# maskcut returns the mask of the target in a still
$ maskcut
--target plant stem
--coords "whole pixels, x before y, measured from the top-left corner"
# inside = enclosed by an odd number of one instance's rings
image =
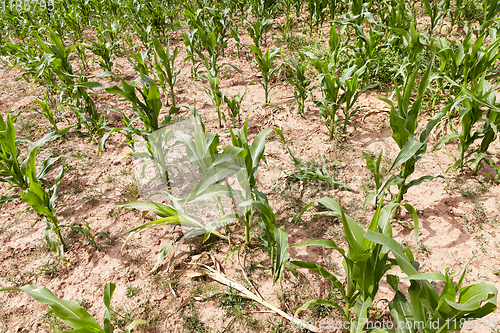
[[[67,249],[66,243],[65,242],[60,232],[60,230],[56,223],[55,226],[54,230],[60,241],[63,247],[63,248],[64,253]]]

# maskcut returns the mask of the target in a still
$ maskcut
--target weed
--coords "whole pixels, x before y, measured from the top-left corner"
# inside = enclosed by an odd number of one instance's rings
[[[110,209],[107,215],[109,217],[115,219],[117,219],[120,215],[123,209],[124,208],[115,208],[117,207]]]
[[[230,287],[225,291],[221,294],[217,296],[217,306],[225,308],[226,316],[229,317],[236,317],[241,318],[243,309],[247,306],[244,298],[239,295],[235,292],[234,288]]]
[[[488,191],[488,187],[485,181],[480,177],[477,178],[478,182],[468,182],[463,178],[461,177],[457,179],[457,188],[462,196],[468,198],[473,198],[482,195]]]
[[[114,326],[116,326],[120,328],[124,328],[135,319],[136,316],[133,310],[123,308],[118,310],[113,310],[111,313],[111,322],[112,322]]]
[[[18,275],[12,274],[11,276],[7,277],[6,281],[10,283],[15,287],[19,287],[24,285],[33,284],[37,282],[38,276],[38,272],[34,271],[31,271],[27,272],[22,272]]]
[[[401,53],[400,49],[394,44],[390,44],[388,48],[381,48],[379,52],[376,54],[375,61],[378,67],[375,73],[373,78],[371,78],[372,81],[377,82],[385,86],[393,85],[395,79],[397,84],[403,84],[403,77],[397,73],[400,71],[401,65],[404,61],[404,57]]]
[[[186,306],[185,309],[187,309],[189,313],[187,316],[185,313],[182,314],[183,326],[184,329],[189,331],[190,332],[202,333],[209,332],[209,330],[201,320],[199,319],[197,310],[194,307],[194,301],[190,301]],[[183,311],[186,312],[186,310]]]
[[[82,299],[76,298],[78,299],[75,299],[78,304],[83,308],[87,310],[91,308],[92,306],[92,305],[91,301],[85,298],[80,298]]]
[[[276,321],[271,318],[268,317],[266,321],[268,324],[269,327],[270,325],[271,331],[269,332],[276,333],[285,333],[290,331],[290,328],[288,322],[282,319],[278,321],[277,319]]]
[[[320,58],[322,54],[326,52],[319,41],[315,39],[308,36],[293,35],[288,38],[288,48],[290,51],[305,52],[309,52],[314,54]]]
[[[55,315],[53,311],[49,308],[46,312],[44,312],[40,318],[40,320],[48,325],[52,331],[56,332],[63,331],[67,331],[72,328],[67,325],[59,318]]]
[[[422,253],[428,254],[430,255],[432,253],[429,247],[426,245],[422,243],[420,243],[419,247],[419,251]]]
[[[299,181],[309,185],[310,188],[309,182],[317,182],[322,181],[321,185],[326,184],[326,190],[333,188],[349,189],[349,187],[342,183],[334,179],[339,173],[339,168],[337,164],[338,160],[329,165],[328,166],[326,157],[324,153],[322,157],[322,162],[317,161],[313,158],[306,162],[304,162],[294,156],[289,149],[289,153],[293,160],[295,165],[299,170],[291,173],[286,176],[292,181]],[[333,171],[333,177],[331,172],[331,171]]]
[[[51,278],[58,277],[60,273],[59,270],[59,260],[54,259],[54,260],[51,259],[44,262],[39,270],[39,273]]]
[[[105,181],[105,182],[109,184],[114,182],[115,181],[115,177],[111,175],[108,175]]]
[[[99,201],[100,195],[98,194],[87,194],[83,199],[83,203],[86,204],[90,204],[91,206],[95,206]]]
[[[139,195],[138,191],[138,187],[136,182],[132,182],[124,186],[123,190],[122,191],[122,201],[124,202],[128,202],[133,201],[137,199]]]
[[[488,216],[487,218],[486,210],[483,203],[477,202],[473,204],[474,206],[472,213],[473,215],[473,219],[475,224],[480,226],[481,225],[488,221]]]
[[[126,297],[130,299],[134,298],[134,297],[142,291],[142,289],[138,286],[135,287],[131,285],[127,285],[126,293]]]

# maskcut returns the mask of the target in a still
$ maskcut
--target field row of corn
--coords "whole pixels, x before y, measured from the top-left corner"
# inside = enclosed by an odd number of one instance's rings
[[[237,293],[281,314],[300,329],[316,332],[321,329],[298,318],[298,313],[317,305],[334,307],[351,326],[342,331],[363,332],[382,280],[394,288],[394,298],[388,302],[391,315],[398,327],[370,330],[374,332],[437,332],[460,331],[468,320],[482,318],[496,310],[497,288],[488,284],[463,285],[466,269],[457,282],[452,280],[449,273],[422,272],[410,249],[393,240],[391,222],[405,208],[412,216],[416,243],[420,226],[415,208],[402,200],[410,188],[435,179],[430,175],[414,178],[418,163],[429,149],[437,150],[452,141],[459,147],[448,170],[471,171],[474,176],[487,167],[494,183],[500,181],[498,158],[488,150],[498,137],[500,122],[500,104],[497,100],[500,50],[500,0],[411,0],[195,0],[67,0],[5,1],[0,16],[0,54],[10,70],[19,67],[26,81],[41,91],[33,110],[49,122],[51,130],[36,142],[16,134],[16,121],[23,111],[0,116],[0,181],[9,184],[8,193],[0,198],[0,205],[22,199],[46,222],[44,237],[51,250],[64,261],[68,255],[65,236],[71,230],[81,234],[98,250],[102,250],[98,236],[110,238],[109,233],[94,233],[90,226],[64,225],[58,213],[59,186],[64,180],[66,162],[79,156],[63,155],[41,158],[45,145],[58,142],[74,131],[86,136],[100,154],[105,153],[107,141],[116,137],[130,148],[132,157],[144,160],[143,171],[150,165],[166,199],[129,202],[122,206],[155,213],[157,218],[126,232],[131,236],[148,229],[169,225],[181,225],[186,235],[162,247],[154,271],[167,260],[175,247],[188,237],[202,237],[205,243],[214,237],[227,240],[232,247],[230,257],[250,244],[250,228],[257,222],[269,260],[272,283],[280,283],[287,270],[296,275],[304,267],[327,279],[341,295],[340,300],[316,299],[303,304],[293,315],[275,307],[242,285],[225,277],[221,271],[204,266],[206,275],[235,289]],[[389,105],[391,135],[400,150],[387,171],[381,168],[382,155],[364,154],[367,169],[373,174],[376,189],[367,195],[364,205],[374,205],[376,210],[366,230],[345,212],[339,203],[330,198],[322,198],[304,207],[297,220],[314,204],[324,205],[323,211],[309,214],[334,216],[341,220],[348,248],[329,240],[315,240],[289,245],[287,229],[280,225],[265,194],[259,190],[257,177],[264,155],[266,138],[273,130],[287,148],[284,134],[279,128],[264,128],[255,136],[248,134],[248,116],[255,107],[267,108],[280,105],[272,90],[287,85],[295,98],[288,111],[310,118],[309,108],[318,114],[309,120],[320,122],[329,133],[325,140],[349,140],[355,131],[354,120],[365,112],[358,104],[359,95],[368,91],[392,91],[389,97],[380,98]],[[113,332],[110,302],[116,285],[107,282],[104,289],[105,312],[101,323],[75,302],[59,300],[46,288],[28,285],[3,287],[0,291],[22,290],[50,309],[76,332]],[[231,59],[251,60],[260,74],[256,80],[244,82],[261,84],[264,95],[260,102],[245,110],[246,91],[231,96],[222,88],[224,80],[242,73]],[[179,102],[178,78],[188,65],[190,80],[201,85],[216,111],[220,134],[207,131],[195,101]],[[316,262],[296,260],[288,255],[289,247],[319,246],[335,250],[342,256],[346,278],[344,282]],[[344,191],[350,187],[333,179],[326,171],[308,169],[293,157],[300,169],[294,177],[328,183]],[[328,45],[322,52],[293,49],[296,32],[319,37]],[[214,208],[211,221],[192,216],[188,208],[209,202]],[[193,172],[199,176],[188,192],[180,196],[170,189]],[[130,107],[122,111],[96,101],[105,95],[116,95]],[[175,117],[182,112],[191,114],[191,132],[176,128]],[[136,75],[132,82],[122,76],[119,62],[123,57],[133,66]],[[410,281],[409,288],[399,283],[399,276],[385,273],[397,266]],[[428,147],[428,139],[439,128],[449,130],[433,147]],[[169,163],[169,154],[180,149],[187,158]],[[174,47],[172,37],[182,31],[183,45]],[[112,126],[109,115],[118,114],[122,126]],[[126,333],[146,321],[137,319],[125,328]],[[221,144],[221,132],[231,137],[228,145]],[[442,281],[444,286],[439,294],[434,281]],[[230,223],[242,226],[234,232],[229,228]]]

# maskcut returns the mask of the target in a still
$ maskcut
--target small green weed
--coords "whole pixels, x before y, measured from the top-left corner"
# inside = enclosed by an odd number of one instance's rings
[[[419,247],[419,251],[424,254],[430,254],[432,253],[429,247],[426,245],[422,243],[420,243]]]
[[[39,270],[40,274],[44,274],[43,275],[51,278],[56,277],[58,277],[60,273],[59,270],[59,260],[53,259],[51,259],[44,262],[43,262],[41,267]]]
[[[487,218],[486,210],[483,203],[479,202],[475,202],[477,203],[474,203],[474,207],[472,212],[474,221],[474,223],[480,226],[481,225],[488,221],[488,216]]]
[[[127,298],[131,299],[133,298],[143,290],[138,286],[127,285],[126,294]]]
[[[71,328],[55,315],[53,311],[49,308],[48,310],[41,315],[40,320],[48,325],[52,331],[56,332],[65,331],[71,330]]]
[[[235,317],[242,320],[244,310],[248,304],[244,298],[237,294],[233,287],[229,287],[226,291],[220,294],[216,297],[217,301],[217,305],[224,308],[226,313],[226,317]]]
[[[92,306],[92,305],[91,301],[85,298],[80,298],[82,299],[77,298],[76,301],[81,307],[87,310],[91,308]]]
[[[194,301],[190,301],[184,309],[184,312],[182,316],[183,324],[183,328],[189,332],[198,333],[205,333],[210,331],[200,319],[199,319],[197,310],[194,307]],[[190,314],[185,314],[186,311]]]
[[[128,202],[137,200],[138,196],[138,187],[136,182],[133,182],[124,186],[122,193],[122,199],[124,202]]]
[[[457,188],[462,196],[468,198],[473,198],[482,195],[488,191],[488,186],[486,182],[482,177],[478,177],[476,182],[467,182],[464,178],[460,177],[457,180],[456,188]]]
[[[98,194],[87,194],[83,199],[83,203],[88,204],[92,205],[90,206],[95,206],[99,201],[100,195]]]

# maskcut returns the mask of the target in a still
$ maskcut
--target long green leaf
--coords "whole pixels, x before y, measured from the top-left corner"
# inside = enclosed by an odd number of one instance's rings
[[[49,305],[54,314],[71,327],[82,332],[95,333],[105,333],[94,317],[93,317],[84,309],[74,302],[60,299],[54,296],[51,291],[43,287],[37,287],[28,285],[17,288],[14,287],[0,288],[0,291],[9,291],[7,290],[24,291],[34,298],[40,303],[47,305]]]

